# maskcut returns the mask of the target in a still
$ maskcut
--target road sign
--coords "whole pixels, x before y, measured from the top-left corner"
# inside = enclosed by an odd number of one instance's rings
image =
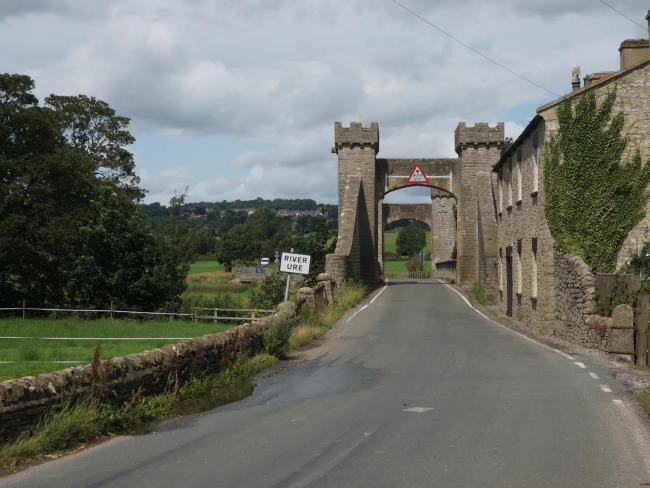
[[[280,272],[298,274],[309,274],[311,256],[302,254],[283,252],[281,256],[280,265]]]
[[[409,176],[408,181],[409,184],[428,184],[428,179],[419,165],[420,164],[416,164]]]

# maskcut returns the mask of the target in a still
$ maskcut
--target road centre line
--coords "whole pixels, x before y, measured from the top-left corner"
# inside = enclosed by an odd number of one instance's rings
[[[498,326],[526,340],[539,346],[554,352],[569,360],[574,360],[574,357],[564,352],[542,343],[535,340],[500,323],[492,319],[473,306],[469,300],[460,292],[446,283],[440,280],[437,280],[455,293],[473,310],[486,320],[493,324]]]
[[[584,363],[576,361],[574,361],[574,364],[579,367],[583,369],[586,369],[586,365]]]
[[[590,376],[594,379],[599,379],[599,377],[596,373],[592,372],[589,372],[589,376]]]
[[[607,385],[601,384],[600,387],[601,390],[606,393],[612,393],[612,391]]]

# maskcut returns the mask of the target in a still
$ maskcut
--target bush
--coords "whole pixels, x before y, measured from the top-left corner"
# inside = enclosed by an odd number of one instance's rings
[[[286,284],[286,280],[285,276],[279,273],[272,273],[263,280],[259,293],[258,291],[254,291],[251,296],[251,304],[254,308],[265,309],[273,309],[284,300],[284,293]]]
[[[485,305],[486,301],[485,292],[482,286],[479,282],[475,282],[471,288],[471,292],[476,299],[481,305]]]
[[[275,318],[269,328],[265,330],[263,337],[264,345],[264,349],[267,354],[277,357],[279,359],[285,359],[289,351],[289,339],[291,335],[291,324],[287,319],[279,318]]]
[[[407,260],[406,263],[407,270],[412,273],[414,272],[418,272],[423,270],[423,268],[421,260],[417,257],[412,257]]]

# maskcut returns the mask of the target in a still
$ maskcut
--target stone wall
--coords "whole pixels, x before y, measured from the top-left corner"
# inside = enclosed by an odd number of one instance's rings
[[[456,202],[454,198],[450,196],[437,196],[432,198],[431,211],[431,230],[432,234],[431,255],[432,263],[438,261],[455,259],[456,245],[456,223],[455,212]]]
[[[597,299],[596,295],[595,278],[589,267],[580,257],[564,253],[556,248],[555,253],[555,298],[557,313],[553,334],[559,338],[580,344],[586,347],[606,350],[606,336],[609,324],[596,316],[596,307]]]
[[[496,292],[497,280],[496,268],[497,250],[497,234],[492,187],[492,167],[499,160],[501,147],[504,140],[504,123],[498,123],[494,128],[485,123],[476,123],[473,127],[469,127],[464,123],[460,123],[455,130],[455,148],[460,160],[460,193],[458,197],[457,227],[458,257],[458,281],[461,286],[472,286],[474,282],[480,281],[486,291],[486,296],[492,300]]]
[[[512,281],[513,293],[512,316],[543,333],[552,333],[555,320],[555,279],[554,242],[547,224],[544,210],[545,200],[543,175],[545,132],[544,119],[538,118],[518,140],[516,150],[502,159],[496,169],[496,179],[494,190],[497,219],[497,239],[498,253],[497,268],[499,300],[503,314],[507,309],[507,263],[509,254],[512,261]],[[536,278],[534,268],[536,263]]]
[[[323,274],[318,276],[318,283],[314,289],[304,287],[294,303],[288,302],[280,305],[276,314],[228,330],[222,333],[206,335],[161,348],[103,361],[93,367],[92,364],[69,368],[56,372],[25,377],[0,383],[0,439],[10,438],[32,427],[48,409],[59,404],[64,400],[82,397],[100,389],[108,400],[116,404],[120,404],[131,399],[140,388],[143,395],[156,395],[172,390],[198,376],[217,373],[230,366],[238,358],[244,355],[251,356],[263,351],[263,333],[276,320],[294,321],[300,307],[310,302],[318,306],[332,303],[335,286],[328,275]]]

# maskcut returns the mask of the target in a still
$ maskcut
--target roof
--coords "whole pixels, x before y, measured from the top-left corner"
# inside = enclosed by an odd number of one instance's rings
[[[567,94],[539,107],[537,111],[538,114],[559,104],[564,101],[583,94],[588,91],[593,90],[613,81],[621,78],[632,72],[650,65],[650,59],[648,59],[639,63],[624,70],[614,72],[610,75],[594,81],[588,85]]]
[[[604,85],[627,75],[632,72],[650,65],[650,59],[648,59],[628,68],[624,70],[613,72],[607,76],[604,76],[600,79],[595,80],[587,86],[580,88],[539,107],[537,110],[537,115],[529,123],[524,130],[513,143],[509,149],[505,152],[493,167],[494,172],[498,170],[512,155],[517,149],[528,135],[533,132],[539,123],[544,120],[540,113],[560,104],[562,102],[581,95],[588,91],[596,89]],[[606,74],[608,72],[601,72],[602,74]]]
[[[503,153],[498,161],[494,164],[493,168],[493,172],[496,172],[512,155],[521,144],[537,127],[540,122],[544,120],[540,115],[536,115],[528,124],[526,127],[509,148]]]

